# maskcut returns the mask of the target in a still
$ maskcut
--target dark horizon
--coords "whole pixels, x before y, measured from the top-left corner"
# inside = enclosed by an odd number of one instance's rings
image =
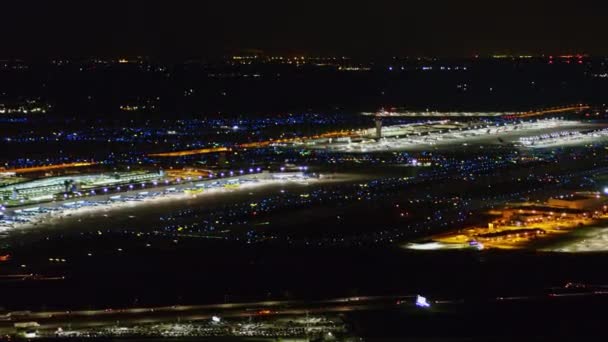
[[[561,54],[584,53],[592,55],[608,55],[608,48],[603,43],[604,5],[568,6],[559,1],[529,4],[519,1],[500,4],[487,4],[482,1],[449,2],[439,1],[412,4],[393,1],[381,1],[363,5],[342,1],[334,1],[330,4],[319,1],[308,1],[298,4],[274,1],[217,3],[184,1],[161,4],[144,1],[119,2],[115,1],[91,2],[86,5],[70,1],[54,2],[32,2],[7,3],[0,30],[3,43],[0,56],[11,58],[22,58],[96,56],[147,56],[172,59],[183,59],[220,56],[251,51],[262,51],[267,54],[308,55],[326,55],[362,57],[419,56],[455,57],[500,54]]]

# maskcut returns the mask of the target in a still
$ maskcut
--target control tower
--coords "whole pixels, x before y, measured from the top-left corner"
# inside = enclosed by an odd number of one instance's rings
[[[375,133],[375,137],[376,139],[380,139],[382,136],[382,114],[384,111],[384,109],[381,109],[380,111],[376,113],[375,118],[374,117],[376,131]]]

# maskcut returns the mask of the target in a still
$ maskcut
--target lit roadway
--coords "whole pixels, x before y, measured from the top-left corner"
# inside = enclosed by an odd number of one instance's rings
[[[269,301],[242,303],[233,303],[202,305],[181,305],[147,308],[134,308],[72,311],[52,311],[24,312],[0,316],[0,333],[10,333],[14,331],[14,322],[36,322],[40,324],[39,330],[53,331],[60,327],[74,329],[89,327],[99,327],[120,325],[125,326],[141,324],[181,321],[198,321],[209,320],[213,316],[219,316],[223,318],[269,317],[287,315],[301,315],[388,309],[403,308],[412,310],[416,309],[415,302],[416,295],[407,295],[403,296],[367,296],[342,298],[314,301]],[[606,286],[588,286],[570,293],[562,288],[553,288],[546,294],[525,296],[488,298],[488,302],[555,300],[566,297],[584,297],[603,296],[607,295]],[[462,305],[466,303],[465,299],[430,300],[431,305],[441,307],[445,305]]]
[[[301,301],[269,301],[242,303],[232,303],[201,305],[182,305],[148,308],[134,308],[72,311],[44,311],[0,316],[0,330],[13,329],[14,322],[36,322],[40,324],[40,329],[55,329],[59,327],[65,327],[69,324],[72,328],[115,325],[118,320],[122,324],[137,324],[173,321],[177,319],[188,321],[196,321],[207,320],[216,315],[225,318],[234,318],[256,316],[263,317],[277,315],[304,315],[308,313],[323,313],[381,309],[389,308],[398,306],[397,301],[404,299],[413,306],[415,295],[408,296],[354,297],[305,302]]]
[[[573,105],[575,106],[563,107],[551,108],[542,110],[532,111],[522,113],[518,113],[511,116],[518,118],[525,118],[544,115],[551,114],[563,113],[573,111],[580,111],[589,109],[592,107],[585,105]]]
[[[80,167],[91,166],[97,164],[96,162],[74,162],[72,163],[56,164],[40,166],[20,168],[6,169],[0,169],[0,172],[12,172],[20,174],[23,173],[39,172],[59,169]]]
[[[309,140],[328,138],[351,137],[359,136],[360,133],[353,131],[336,131],[334,132],[327,132],[312,136],[280,139],[271,139],[263,141],[244,143],[236,145],[236,148],[246,149],[249,148],[264,148],[274,144],[283,144],[303,142]],[[234,149],[227,147],[212,147],[207,148],[188,150],[147,154],[151,157],[177,157],[202,154],[225,152],[229,152]]]

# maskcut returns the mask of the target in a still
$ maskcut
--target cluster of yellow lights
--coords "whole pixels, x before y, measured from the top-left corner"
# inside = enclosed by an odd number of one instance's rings
[[[141,109],[139,108],[141,107],[137,106],[121,105],[120,108],[123,111],[135,111]]]

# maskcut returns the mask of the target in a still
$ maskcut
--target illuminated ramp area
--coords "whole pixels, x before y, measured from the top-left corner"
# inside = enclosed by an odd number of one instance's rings
[[[378,138],[373,128],[362,132],[361,138],[354,138],[343,140],[318,139],[309,143],[308,147],[338,152],[350,152],[354,153],[425,149],[432,148],[460,148],[475,144],[500,145],[518,143],[520,137],[532,134],[549,134],[559,131],[584,128],[598,128],[596,124],[585,124],[579,121],[555,119],[531,119],[533,120],[506,122],[493,124],[483,121],[458,121],[446,120],[388,126],[384,127]]]
[[[114,185],[135,182],[141,183],[160,179],[164,176],[158,172],[136,171],[128,172],[112,172],[91,174],[73,175],[43,178],[0,186],[0,198],[6,201],[20,203],[19,201],[36,201],[53,199],[54,195],[66,192],[86,192],[90,190]]]

